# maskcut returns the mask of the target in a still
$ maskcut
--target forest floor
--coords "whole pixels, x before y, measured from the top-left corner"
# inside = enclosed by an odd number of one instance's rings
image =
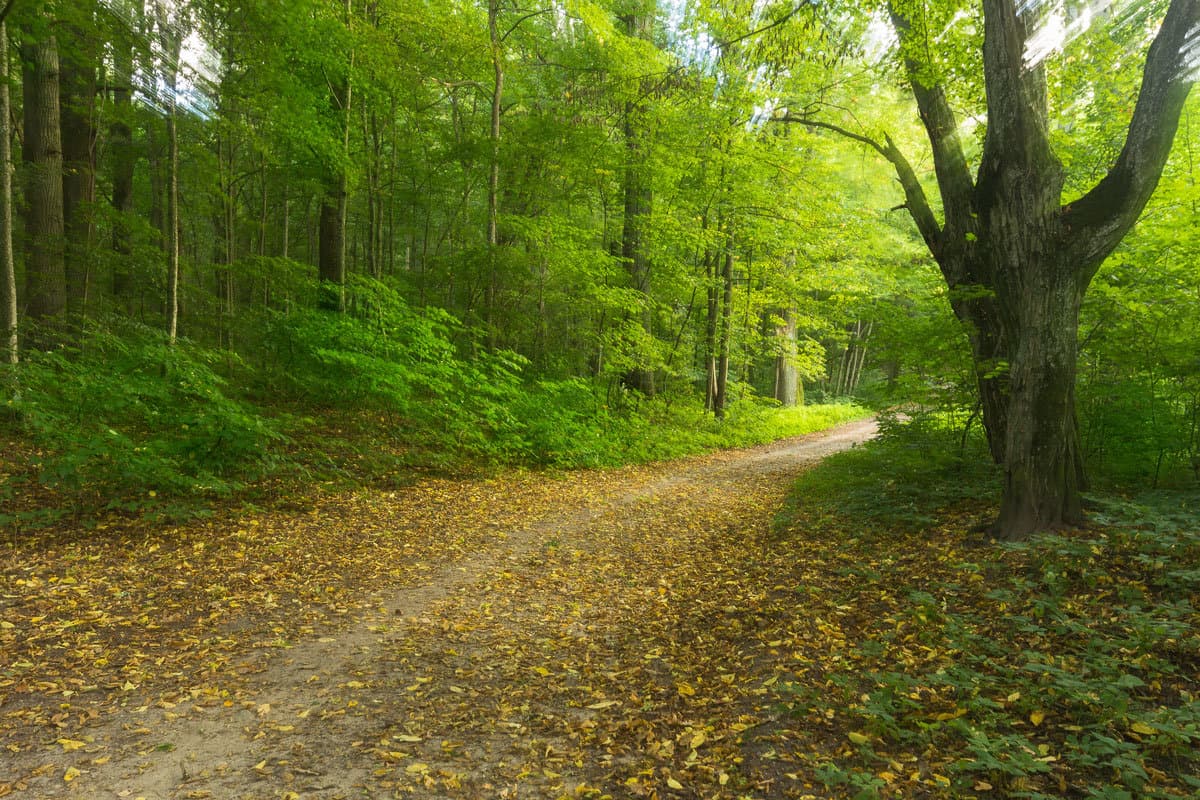
[[[801,796],[813,785],[788,755],[789,730],[771,688],[784,672],[829,658],[835,608],[797,598],[795,586],[824,580],[832,554],[827,542],[778,544],[772,526],[795,476],[821,458],[872,436],[869,419],[803,438],[656,465],[555,476],[521,473],[468,483],[431,479],[406,489],[297,502],[294,510],[211,519],[168,529],[111,528],[72,535],[39,534],[8,541],[0,552],[4,591],[0,603],[0,796],[110,798],[600,797]],[[828,728],[804,733],[836,748],[846,741],[831,718]]]

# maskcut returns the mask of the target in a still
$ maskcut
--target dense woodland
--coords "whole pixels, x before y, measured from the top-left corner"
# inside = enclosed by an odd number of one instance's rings
[[[1199,120],[1192,118],[1196,2],[1056,3],[1016,12],[1009,1],[862,4],[749,1],[558,0],[531,5],[505,0],[60,0],[8,3],[0,43],[0,158],[13,166],[0,186],[7,345],[5,521],[30,520],[29,496],[67,506],[141,509],[169,497],[213,497],[280,474],[324,480],[360,469],[377,475],[465,461],[576,467],[672,454],[672,440],[718,444],[729,429],[771,431],[771,408],[847,400],[927,418],[961,433],[961,451],[1002,465],[1001,531],[1012,535],[1079,518],[1082,488],[1189,486],[1200,480]]]

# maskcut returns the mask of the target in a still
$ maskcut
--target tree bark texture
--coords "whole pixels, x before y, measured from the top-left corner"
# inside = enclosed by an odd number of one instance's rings
[[[59,62],[57,43],[53,36],[43,35],[40,40],[30,42],[22,47],[23,70],[25,199],[26,313],[31,320],[63,316],[67,306],[63,219],[62,170],[63,166],[60,129]]]
[[[796,342],[797,327],[793,309],[785,309],[780,313],[781,323],[776,326],[775,335],[780,351],[776,357],[774,388],[773,398],[784,407],[794,407],[802,402],[799,379],[795,361],[797,353]]]

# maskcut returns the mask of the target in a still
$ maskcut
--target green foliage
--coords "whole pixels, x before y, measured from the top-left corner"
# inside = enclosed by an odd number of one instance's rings
[[[996,496],[998,471],[991,462],[980,425],[968,415],[940,412],[916,413],[911,417],[891,413],[880,415],[881,437],[865,445],[832,457],[819,469],[805,475],[795,493],[831,513],[845,513],[887,525],[924,525],[934,523],[938,512],[965,501]]]
[[[271,467],[277,457],[276,446],[283,441],[282,427],[228,392],[228,381],[217,372],[217,366],[238,368],[233,356],[182,341],[172,348],[160,332],[118,320],[88,326],[76,344],[44,352],[31,351],[19,369],[20,393],[8,402],[15,421],[41,454],[34,468],[43,484],[97,497],[109,508],[138,508],[154,504],[159,494],[225,495]]]
[[[1066,784],[1080,797],[1180,797],[1195,792],[1200,724],[1196,662],[1200,655],[1195,598],[1200,586],[1200,508],[1191,495],[1162,493],[1133,501],[1099,500],[1088,530],[1043,534],[1021,544],[984,550],[961,544],[979,501],[968,499],[977,481],[970,472],[954,480],[959,486],[941,489],[955,444],[943,427],[920,421],[906,431],[890,430],[877,442],[832,458],[799,481],[794,495],[807,520],[795,535],[811,535],[813,525],[843,534],[845,594],[835,601],[864,622],[847,665],[823,676],[831,696],[787,700],[796,708],[841,707],[851,711],[850,729],[867,731],[872,746],[825,764],[818,774],[829,787],[863,786],[888,763],[909,763],[911,753],[928,758],[933,780],[950,796],[967,796],[983,785],[1012,797],[1060,797]],[[871,497],[880,508],[897,502],[892,480],[927,489],[906,492],[908,511],[872,513]],[[919,459],[909,450],[919,442],[928,450]]]

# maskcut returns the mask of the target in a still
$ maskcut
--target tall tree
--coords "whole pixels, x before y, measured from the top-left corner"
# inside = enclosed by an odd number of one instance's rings
[[[352,89],[350,74],[353,63],[352,49],[343,73],[329,77],[329,99],[330,109],[341,138],[341,158],[329,168],[320,205],[318,274],[322,284],[322,305],[331,310],[341,310],[344,306],[344,299],[348,178],[346,161],[348,156]],[[348,29],[352,22],[352,0],[345,0],[344,22]]]
[[[653,307],[650,295],[650,260],[645,233],[652,207],[652,186],[648,170],[648,132],[646,128],[646,115],[651,82],[643,76],[633,88],[633,97],[627,100],[624,107],[623,128],[626,156],[623,175],[623,222],[621,252],[633,288],[640,296],[640,307],[637,312],[647,340],[652,336],[653,320]],[[633,8],[624,18],[627,36],[647,43],[653,39],[654,4],[636,0]],[[649,396],[656,393],[654,365],[645,363],[649,357],[642,347],[635,355],[639,362],[624,378],[627,385]]]
[[[57,29],[61,38],[61,90],[60,94],[63,161],[63,206],[68,310],[75,314],[85,313],[89,293],[92,231],[96,181],[95,174],[97,68],[98,62],[97,49],[100,43],[95,24],[95,3],[75,1],[66,7]]]
[[[118,33],[113,44],[113,66],[111,78],[114,114],[110,127],[108,146],[113,164],[111,202],[115,214],[112,230],[112,248],[115,254],[112,279],[112,292],[119,302],[129,307],[130,273],[130,257],[132,253],[132,241],[131,226],[134,207],[134,183],[136,159],[132,130],[132,84],[134,77],[134,58],[135,20],[144,12],[143,0],[135,0],[136,11],[130,7],[129,0],[125,0],[119,18]]]
[[[1099,266],[1131,228],[1153,192],[1171,147],[1183,105],[1194,80],[1193,33],[1200,21],[1200,0],[1173,0],[1147,53],[1141,86],[1121,152],[1105,177],[1080,198],[1064,204],[1064,169],[1051,144],[1044,64],[1027,58],[1027,47],[1042,7],[1009,0],[983,0],[982,76],[986,95],[987,126],[977,174],[971,174],[945,76],[926,55],[938,31],[929,31],[918,7],[896,0],[890,8],[906,73],[932,153],[943,219],[938,217],[913,166],[889,136],[880,140],[796,114],[787,119],[836,130],[873,148],[896,168],[908,209],[950,289],[953,309],[969,333],[992,456],[1004,466],[1004,485],[996,532],[1005,538],[1022,538],[1036,530],[1081,522],[1083,471],[1075,409],[1078,319],[1082,296]]]
[[[7,24],[0,17],[0,279],[3,285],[3,317],[6,360],[13,365],[19,362],[18,308],[12,233],[13,218],[12,171],[11,155],[9,63]]]
[[[63,196],[59,82],[59,57],[57,41],[52,32],[49,11],[42,10],[34,19],[25,32],[27,40],[21,49],[23,68],[24,138],[22,151],[25,168],[25,228],[26,314],[31,319],[44,319],[63,315],[67,306],[64,246]]]
[[[164,0],[157,0],[155,9],[160,41],[164,51],[165,109],[168,149],[167,168],[167,181],[166,234],[164,242],[167,256],[167,276],[166,309],[168,341],[173,345],[177,338],[179,310],[180,234],[179,211],[179,152],[177,122],[178,84],[183,35],[188,23],[186,7],[177,8],[173,17]]]

